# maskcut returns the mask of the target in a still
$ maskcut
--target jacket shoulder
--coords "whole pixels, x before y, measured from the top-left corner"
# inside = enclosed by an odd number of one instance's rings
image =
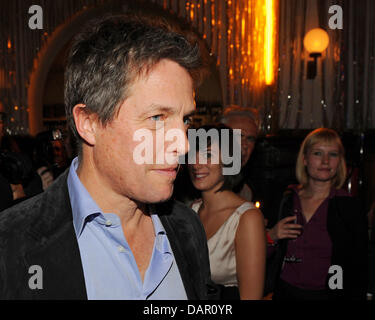
[[[19,238],[27,230],[43,224],[49,225],[50,221],[55,220],[58,215],[56,213],[60,204],[63,200],[65,208],[67,205],[65,199],[67,191],[66,180],[66,175],[63,174],[44,192],[24,201],[1,212],[0,213],[0,247],[3,240],[13,236]]]
[[[172,200],[160,205],[158,209],[161,217],[165,217],[167,219],[172,223],[175,223],[181,226],[181,228],[194,229],[195,232],[204,232],[202,225],[198,216],[195,211],[183,203],[179,201],[175,200]]]
[[[20,230],[33,223],[38,217],[43,199],[45,197],[44,193],[35,196],[9,208],[5,210],[0,213],[0,238],[5,235],[9,235],[10,232],[15,233],[19,232]]]

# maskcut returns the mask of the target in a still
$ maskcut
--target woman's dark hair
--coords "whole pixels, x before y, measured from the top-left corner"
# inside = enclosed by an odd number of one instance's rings
[[[235,134],[233,129],[221,123],[214,123],[201,126],[196,129],[198,133],[200,129],[207,133],[211,130],[217,130],[219,135],[212,135],[207,134],[207,147],[208,147],[215,143],[218,143],[220,152],[224,146],[228,148],[228,157],[239,157],[239,163],[241,163],[241,153],[237,154],[233,154],[235,149],[234,144],[239,143],[240,139],[235,139]],[[224,182],[220,189],[216,191],[218,192],[228,190],[232,191],[243,179],[241,171],[237,174],[229,175],[224,175]],[[229,135],[228,144],[222,140],[222,136],[223,130],[230,134]],[[203,147],[199,143],[199,138],[197,134],[195,142],[196,152],[200,151],[200,147]],[[225,164],[221,163],[223,167],[233,167],[233,162]],[[238,149],[240,151],[240,145]]]

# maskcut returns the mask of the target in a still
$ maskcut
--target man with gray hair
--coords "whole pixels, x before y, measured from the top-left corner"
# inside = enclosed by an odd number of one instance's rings
[[[243,169],[248,162],[253,151],[255,146],[255,142],[259,132],[260,123],[257,109],[253,108],[246,107],[242,107],[235,105],[231,105],[226,107],[220,119],[221,122],[227,125],[233,129],[241,129],[241,168]],[[239,195],[249,201],[252,201],[253,194],[251,189],[245,182],[242,187],[239,191]]]
[[[64,173],[42,194],[0,214],[0,299],[207,299],[210,285],[210,273],[205,233],[197,215],[181,203],[169,201],[179,166],[178,159],[188,151],[186,131],[192,114],[195,110],[194,89],[201,64],[198,45],[193,45],[180,34],[142,21],[123,16],[111,16],[92,23],[75,37],[69,54],[65,77],[65,100],[67,120],[79,144],[79,156],[73,160],[70,169]],[[152,134],[157,147],[152,150],[154,158],[160,154],[175,161],[166,163],[136,164],[132,156],[138,144],[133,135],[139,129],[148,129]],[[165,142],[164,127],[166,132],[176,129],[183,131],[184,141],[177,143]]]

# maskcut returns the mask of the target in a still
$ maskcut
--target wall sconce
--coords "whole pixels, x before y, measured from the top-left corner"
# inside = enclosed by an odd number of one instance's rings
[[[313,60],[308,61],[307,70],[307,79],[315,79],[317,72],[317,59],[321,56],[323,51],[327,48],[329,43],[329,39],[328,35],[326,31],[320,28],[316,28],[309,31],[305,36],[303,41],[305,49],[311,54],[309,56],[313,58]]]

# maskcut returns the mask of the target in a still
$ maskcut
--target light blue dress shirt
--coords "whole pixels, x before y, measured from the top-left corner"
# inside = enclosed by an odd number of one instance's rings
[[[143,283],[133,255],[124,235],[119,217],[114,213],[103,213],[81,182],[76,173],[78,165],[78,157],[72,161],[68,177],[68,188],[73,215],[73,223],[79,246],[83,268],[87,294],[89,300],[150,299],[166,300],[172,299],[185,300],[187,297],[177,265],[165,231],[157,214],[151,214],[155,235],[154,245],[151,260],[144,277]]]

